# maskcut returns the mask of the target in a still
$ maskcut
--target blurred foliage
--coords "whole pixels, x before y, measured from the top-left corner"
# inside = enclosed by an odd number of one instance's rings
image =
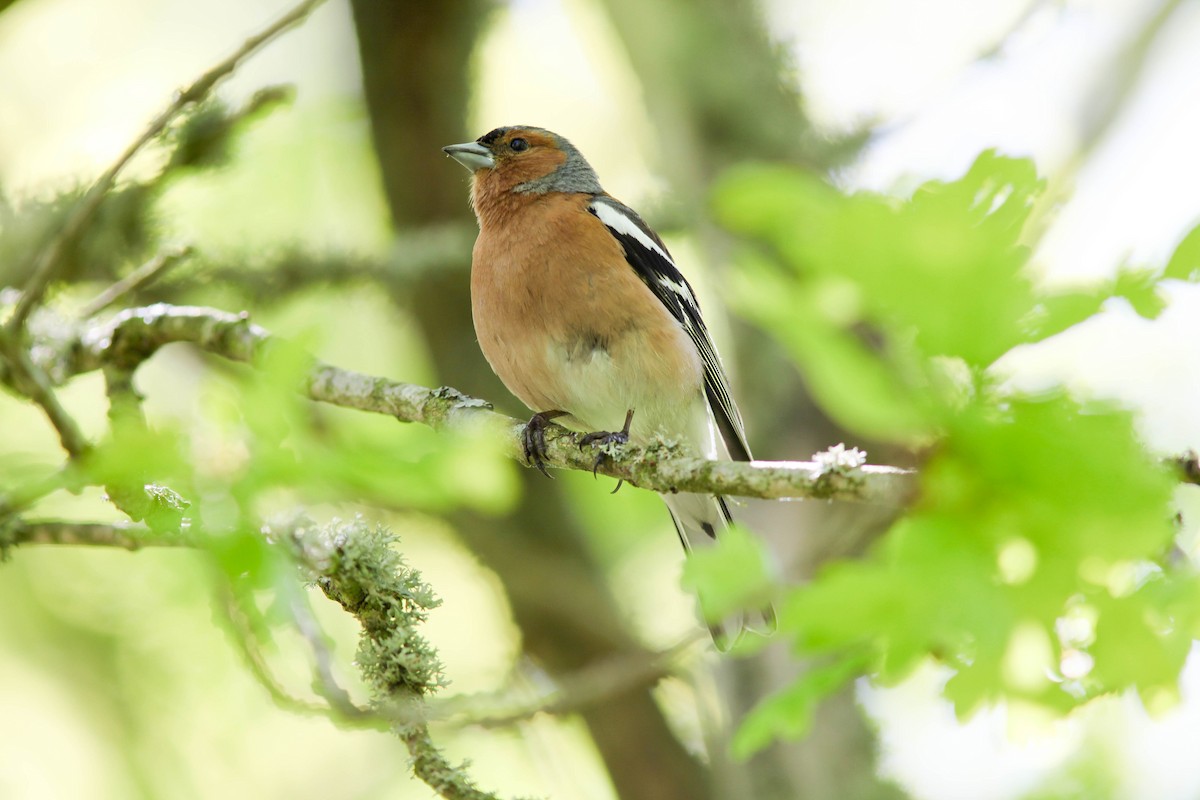
[[[267,113],[290,100],[291,87],[279,86],[260,90],[240,108],[234,109],[219,99],[210,99],[184,113],[158,137],[152,160],[159,162],[142,170],[141,177],[124,182],[105,197],[95,219],[78,240],[70,243],[57,277],[68,283],[84,280],[109,280],[147,259],[162,243],[164,228],[158,217],[158,206],[165,192],[181,179],[193,177],[230,163],[238,137]],[[19,200],[0,195],[0,284],[16,284],[22,280],[40,247],[60,230],[70,211],[87,190],[83,187],[47,197]]]
[[[7,418],[0,465],[0,528],[13,513],[54,520],[72,517],[60,488],[85,493],[74,514],[90,520],[132,519],[150,528],[144,543],[183,540],[203,553],[200,564],[236,643],[277,701],[293,692],[273,684],[272,672],[293,676],[306,659],[316,663],[302,705],[328,700],[327,716],[344,720],[349,699],[321,670],[326,631],[313,628],[308,596],[301,590],[296,567],[362,623],[357,663],[371,701],[382,708],[423,696],[443,685],[440,661],[419,630],[438,600],[396,550],[397,535],[379,523],[368,524],[360,514],[396,519],[468,508],[489,516],[507,512],[519,493],[514,465],[491,439],[437,433],[385,417],[314,406],[300,394],[322,327],[348,315],[355,321],[327,333],[362,368],[403,360],[416,378],[428,370],[419,348],[395,330],[398,340],[364,351],[362,329],[382,316],[348,278],[396,279],[365,256],[345,257],[280,242],[273,251],[212,258],[203,240],[197,257],[160,282],[120,299],[127,305],[157,297],[214,299],[215,287],[236,295],[227,275],[219,288],[210,284],[214,271],[271,270],[282,260],[294,271],[247,282],[241,291],[272,306],[295,345],[279,340],[253,368],[165,353],[169,385],[143,395],[146,372],[138,360],[107,367],[101,380],[76,380],[59,391],[70,412],[88,418],[85,430],[93,446],[57,474],[51,442],[27,430],[37,414],[10,385],[14,398],[0,398]],[[216,100],[189,109],[140,160],[153,163],[104,199],[100,212],[66,258],[48,307],[36,309],[23,335],[55,385],[69,380],[67,352],[90,321],[77,318],[78,302],[161,249],[180,224],[176,196],[228,164],[253,124],[291,95],[288,89],[269,89],[235,110]],[[81,191],[70,191],[47,199],[0,203],[0,285],[19,286],[33,254],[51,238]],[[471,784],[434,749],[422,723],[397,728],[433,785]],[[139,781],[156,770],[134,755],[120,779]],[[448,240],[457,246],[462,238],[451,231],[418,256],[435,263]],[[345,308],[329,309],[330,283],[340,283]],[[11,290],[0,296],[1,320],[17,295]],[[299,654],[279,644],[298,638],[306,641]],[[97,644],[97,649],[128,646],[116,638]],[[167,413],[150,408],[161,401],[168,394]],[[156,796],[145,787],[127,796]],[[121,732],[121,741],[134,741],[134,732]],[[24,565],[8,565],[10,576]],[[368,335],[382,337],[377,324]]]
[[[719,548],[701,548],[692,551],[685,563],[682,582],[684,587],[698,593],[702,615],[709,620],[719,620],[748,608],[753,608],[768,601],[773,576],[770,571],[770,560],[766,558],[760,543],[745,529],[735,525],[722,533]]]
[[[1044,340],[1088,319],[1109,302],[1124,302],[1151,319],[1164,308],[1160,279],[1194,280],[1200,270],[1200,227],[1186,238],[1162,273],[1126,269],[1108,285],[1048,294],[1030,281],[1023,230],[1042,183],[1030,162],[984,153],[961,180],[926,184],[905,202],[867,194],[845,196],[806,174],[778,167],[746,167],[729,174],[715,197],[723,223],[750,241],[735,277],[739,309],[787,348],[829,416],[861,436],[915,448],[926,454],[916,503],[863,560],[832,564],[807,586],[778,588],[781,632],[813,666],[747,718],[734,745],[741,756],[809,730],[820,701],[860,674],[892,684],[931,658],[954,671],[945,693],[962,715],[1001,698],[1021,698],[1062,712],[1106,693],[1136,688],[1153,708],[1173,698],[1180,669],[1200,625],[1200,587],[1189,564],[1170,560],[1173,476],[1142,446],[1128,411],[1055,393],[1014,396],[988,370],[1016,346]],[[423,696],[442,681],[435,655],[417,630],[437,600],[396,551],[394,534],[360,519],[317,525],[295,510],[445,513],[461,506],[496,515],[511,507],[517,491],[513,465],[488,445],[365,414],[312,407],[295,392],[305,363],[300,351],[280,347],[259,370],[175,362],[179,382],[201,371],[199,413],[189,418],[145,420],[131,385],[110,374],[109,421],[71,481],[104,488],[111,503],[161,534],[177,532],[183,520],[215,568],[190,581],[228,589],[250,633],[248,647],[273,653],[284,631],[296,629],[295,554],[324,592],[364,621],[357,661],[375,701],[401,691]],[[319,250],[306,241],[247,248],[229,231],[271,229],[264,210],[245,215],[244,184],[211,180],[242,146],[253,146],[251,185],[271,187],[270,209],[295,224],[296,185],[300,146],[243,136],[290,93],[270,88],[237,110],[213,100],[192,110],[163,136],[148,168],[113,192],[61,270],[66,295],[125,273],[160,249],[168,235],[191,223],[202,248],[197,258],[127,300],[249,297],[303,331],[316,314],[354,316],[346,283],[366,278],[401,302],[411,273],[439,268],[465,251],[462,228],[407,233],[391,261]],[[776,578],[756,538],[738,532],[690,560],[685,577],[713,618],[762,602]],[[627,493],[615,504],[585,475],[563,480],[586,510],[602,562],[617,569],[660,509],[653,496]],[[42,200],[0,200],[0,285],[19,282],[32,253],[56,230],[81,191]],[[51,475],[45,450],[23,450],[8,441],[0,469],[6,488]],[[94,622],[96,630],[66,630],[81,663],[103,663],[119,645],[97,632],[111,621]],[[749,135],[780,139],[767,149],[797,146],[777,125],[725,131],[713,123],[704,135],[737,142]],[[72,333],[79,321],[43,312],[30,323],[41,342]],[[338,169],[372,175],[365,146],[347,149],[337,140]],[[61,569],[62,585],[104,581],[71,565]],[[347,238],[367,241],[379,227],[367,212]],[[122,687],[132,700],[147,703],[141,674]],[[347,321],[350,356],[370,358]],[[179,210],[190,202],[210,212],[200,225]],[[427,367],[406,351],[406,378]],[[295,306],[278,311],[279,301],[314,289]],[[85,597],[74,614],[100,616]],[[90,385],[92,405],[105,404],[97,384]],[[128,771],[151,770],[144,756]],[[119,707],[96,715],[121,720]],[[127,587],[108,590],[119,602]]]
[[[1031,163],[987,152],[957,181],[927,183],[905,202],[870,194],[843,195],[811,176],[783,167],[751,166],[732,171],[715,192],[716,212],[727,226],[747,239],[736,291],[738,308],[786,346],[826,411],[852,432],[924,450],[919,492],[912,506],[860,561],[829,564],[810,585],[783,589],[779,626],[799,654],[821,662],[748,716],[734,744],[745,756],[777,737],[803,735],[817,700],[861,673],[887,685],[900,681],[926,659],[937,659],[954,673],[943,690],[961,717],[1002,698],[1020,698],[1063,712],[1102,695],[1135,688],[1151,708],[1175,697],[1180,670],[1200,627],[1200,584],[1191,564],[1173,560],[1172,490],[1178,479],[1138,440],[1133,415],[1110,404],[1080,401],[1059,390],[1023,397],[1001,386],[988,367],[1014,347],[1040,340],[1086,319],[1107,302],[1124,302],[1151,319],[1164,308],[1154,273],[1125,272],[1108,286],[1048,295],[1031,281],[1021,233],[1042,184]],[[1165,276],[1191,278],[1197,240],[1194,232],[1182,244]],[[737,539],[725,557],[746,563],[745,542]]]

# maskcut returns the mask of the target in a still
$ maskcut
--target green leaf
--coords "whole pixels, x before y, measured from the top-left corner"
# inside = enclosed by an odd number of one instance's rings
[[[796,739],[805,735],[811,726],[816,709],[819,703],[861,673],[867,663],[866,656],[852,655],[823,666],[810,669],[798,680],[782,691],[764,700],[748,714],[733,737],[731,746],[734,757],[740,760],[746,759],[779,738]]]
[[[692,550],[685,562],[682,578],[682,585],[698,594],[703,615],[708,621],[718,621],[735,612],[762,606],[770,597],[773,584],[767,551],[761,541],[741,527],[734,525],[726,530],[712,546]]]
[[[1192,282],[1200,278],[1200,226],[1196,226],[1185,236],[1176,249],[1164,271],[1162,277]]]
[[[1089,318],[1099,312],[1109,293],[1089,290],[1062,292],[1043,297],[1024,319],[1024,324],[1027,330],[1026,340],[1030,342],[1036,342],[1057,334]]]
[[[1153,593],[1142,588],[1127,596],[1113,597],[1107,592],[1096,593],[1088,600],[1098,611],[1095,640],[1088,649],[1094,660],[1094,667],[1088,678],[1099,688],[1112,691],[1135,686],[1144,692],[1159,690],[1176,691],[1176,683],[1193,644],[1190,631],[1180,630],[1154,600]]]
[[[1061,332],[1095,315],[1110,298],[1119,297],[1125,299],[1138,314],[1147,319],[1154,319],[1165,309],[1166,301],[1159,287],[1159,278],[1150,270],[1122,269],[1115,280],[1098,287],[1056,293],[1043,297],[1025,318],[1023,322],[1028,342],[1039,341]]]
[[[84,462],[86,470],[95,483],[102,485],[141,485],[154,481],[186,481],[192,472],[186,456],[186,441],[180,432],[166,425],[151,429],[138,418],[121,417],[113,421],[108,437],[87,454]]]
[[[1139,315],[1147,319],[1156,319],[1166,306],[1166,301],[1158,287],[1159,277],[1149,270],[1122,269],[1118,274],[1113,290],[1113,295],[1126,299]]]
[[[204,549],[213,556],[218,567],[234,582],[248,588],[270,588],[283,566],[282,554],[273,548],[260,531],[243,529],[239,527],[222,534],[206,536],[203,542]]]
[[[779,615],[780,632],[792,636],[800,653],[833,655],[867,651],[878,655],[875,677],[887,684],[902,679],[922,660],[933,656],[955,670],[944,691],[961,716],[1003,696],[1021,696],[1051,708],[1066,709],[1079,701],[1053,684],[1013,683],[1005,661],[1015,634],[1022,629],[1050,630],[1076,597],[1093,594],[1113,576],[1132,572],[1139,559],[1157,559],[1170,543],[1169,504],[1174,481],[1137,441],[1131,414],[1115,409],[1082,407],[1062,395],[995,402],[984,395],[958,415],[939,448],[922,469],[920,499],[914,509],[891,528],[863,560],[831,565],[786,597]],[[1184,613],[1194,595],[1183,586],[1166,591],[1162,581],[1154,581],[1156,613],[1171,622],[1160,629],[1182,631],[1174,638],[1146,633],[1146,622],[1128,614],[1114,616],[1106,643],[1123,648],[1120,631],[1127,631],[1149,651],[1148,661],[1134,676],[1136,656],[1107,655],[1113,666],[1096,672],[1092,685],[1107,692],[1144,684],[1162,689],[1176,678],[1200,613]],[[1141,610],[1152,613],[1147,599]]]
[[[819,296],[795,289],[762,262],[746,259],[735,287],[736,305],[749,317],[775,334],[800,366],[806,383],[822,407],[843,426],[877,440],[909,442],[932,433],[932,425],[928,414],[920,408],[912,393],[896,373],[863,343],[828,319],[828,309],[822,308]]]
[[[1154,557],[1168,544],[1172,535],[1167,508],[1174,483],[1168,471],[1145,451],[1138,439],[1131,413],[1101,406],[1082,407],[1061,394],[1040,398],[1012,399],[994,409],[980,404],[956,420],[944,447],[942,468],[953,466],[972,487],[961,499],[956,511],[966,523],[991,506],[1007,515],[985,529],[1003,540],[1008,530],[1029,537],[1037,549],[1056,555],[1091,556],[1109,560]]]
[[[960,181],[926,183],[907,204],[869,194],[841,195],[810,177],[783,167],[744,169],[732,173],[716,190],[715,207],[719,219],[733,230],[765,242],[795,277],[821,274],[846,278],[859,286],[868,317],[888,329],[915,331],[917,347],[927,355],[956,355],[972,365],[987,365],[1024,338],[1020,322],[1034,307],[1035,297],[1023,270],[1028,255],[1019,238],[1033,200],[1042,187],[1030,162],[984,153]],[[789,322],[792,326],[805,323],[801,307]],[[796,291],[807,289],[801,281]]]

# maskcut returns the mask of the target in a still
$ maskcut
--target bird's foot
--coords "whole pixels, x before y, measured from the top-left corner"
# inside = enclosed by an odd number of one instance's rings
[[[557,410],[536,413],[532,416],[522,432],[522,442],[525,458],[530,465],[535,467],[550,479],[554,477],[546,470],[546,453],[545,430],[552,420],[558,417],[564,416],[566,412]]]
[[[624,444],[628,442],[630,426],[634,412],[631,408],[627,413],[622,430],[611,432],[600,431],[588,433],[581,437],[579,445],[581,450],[588,445],[598,445],[602,447],[611,444]],[[593,474],[595,478],[598,467],[610,456],[602,449],[597,455],[593,465]],[[616,493],[623,484],[623,479],[619,479],[617,484],[612,493]]]

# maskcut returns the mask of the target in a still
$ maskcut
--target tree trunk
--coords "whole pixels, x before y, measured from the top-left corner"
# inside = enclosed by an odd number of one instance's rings
[[[492,5],[481,0],[411,3],[352,0],[367,102],[386,193],[397,230],[464,219],[468,213],[462,172],[442,158],[439,147],[475,136],[465,130],[473,47]],[[638,652],[639,646],[624,627],[602,573],[590,555],[582,529],[556,485],[534,471],[527,470],[520,504],[510,517],[499,520],[461,511],[451,519],[459,534],[503,582],[528,653],[551,673],[564,674],[618,653]],[[701,800],[712,796],[706,769],[688,754],[671,732],[647,685],[627,692],[581,712],[619,796],[625,800]],[[469,303],[468,254],[463,253],[463,268],[419,275],[408,297],[396,298],[412,311],[422,328],[442,380],[476,396],[500,399],[508,395],[482,358],[475,341]]]

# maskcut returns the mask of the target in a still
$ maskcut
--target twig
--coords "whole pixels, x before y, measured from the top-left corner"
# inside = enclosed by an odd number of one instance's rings
[[[1182,4],[1182,0],[1164,0],[1118,51],[1106,68],[1092,71],[1089,85],[1081,86],[1083,116],[1078,122],[1078,141],[1072,153],[1051,175],[1046,188],[1036,200],[1024,237],[1027,244],[1034,245],[1043,237],[1074,189],[1077,178],[1129,108],[1136,88],[1141,84],[1152,61],[1155,43],[1167,27],[1169,21]]]
[[[31,311],[40,301],[69,248],[86,228],[109,191],[115,184],[117,176],[138,152],[163,131],[172,120],[190,104],[200,101],[223,79],[233,72],[242,62],[279,34],[302,20],[324,0],[305,0],[260,32],[246,40],[234,53],[208,70],[185,89],[177,94],[167,108],[161,112],[96,181],[72,209],[61,229],[35,256],[31,273],[18,303],[6,325],[10,338],[16,340]]]
[[[1200,456],[1195,451],[1189,450],[1181,456],[1179,456],[1168,459],[1168,462],[1174,465],[1178,471],[1181,482],[1196,485],[1200,485]]]
[[[364,728],[379,729],[391,721],[384,715],[355,706],[346,692],[333,681],[331,656],[320,640],[321,630],[306,607],[298,614],[293,603],[293,616],[300,632],[316,653],[318,676],[324,690],[331,685],[334,691],[320,691],[330,705],[317,704],[291,695],[274,676],[262,655],[251,643],[254,637],[244,611],[226,587],[222,599],[228,620],[235,630],[235,639],[241,647],[251,670],[279,705],[294,712],[334,717],[338,722]],[[196,537],[188,534],[165,536],[140,525],[86,523],[50,520],[29,521],[19,517],[0,524],[0,554],[6,548],[21,545],[74,545],[106,547],[136,551],[146,547],[188,547],[197,545]]]
[[[5,329],[0,329],[0,352],[8,363],[10,378],[17,389],[28,397],[42,409],[57,432],[62,446],[73,459],[83,455],[89,446],[78,425],[61,404],[52,388],[50,380],[44,371],[32,362],[28,353],[13,334]]]
[[[323,593],[359,620],[363,631],[356,661],[375,697],[390,707],[404,708],[420,704],[442,686],[441,667],[432,648],[419,633],[430,609],[440,603],[417,573],[407,567],[391,547],[395,539],[388,531],[368,526],[360,520],[333,523],[322,528],[302,518],[263,528],[274,541],[289,542],[298,564],[313,572]],[[498,800],[496,795],[479,789],[460,767],[451,764],[433,743],[425,723],[419,720],[394,723],[393,732],[407,745],[412,772],[446,800]]]
[[[338,683],[333,671],[333,658],[321,629],[298,586],[289,583],[286,587],[288,594],[288,606],[293,622],[312,653],[315,673],[315,690],[339,716],[350,719],[372,717],[380,726],[385,720],[373,712],[357,706],[347,691]]]
[[[261,685],[265,687],[275,703],[285,710],[307,715],[331,717],[341,724],[346,724],[354,727],[378,729],[386,727],[387,720],[372,712],[358,708],[351,703],[346,706],[332,704],[326,705],[312,702],[293,695],[280,683],[272,672],[263,654],[255,644],[256,638],[244,607],[238,603],[232,591],[222,583],[221,598],[226,617],[233,628],[233,637],[246,659],[249,668]]]
[[[400,233],[384,258],[370,258],[357,254],[338,252],[314,253],[297,249],[266,254],[254,262],[201,262],[201,268],[192,275],[169,281],[171,289],[176,291],[201,278],[206,282],[235,284],[248,298],[274,301],[297,292],[309,291],[315,286],[336,285],[364,281],[374,282],[395,297],[409,297],[414,283],[424,274],[458,271],[465,275],[469,264],[463,260],[463,253],[469,253],[477,232],[474,224],[445,223]]]
[[[24,510],[46,496],[60,489],[71,489],[79,486],[80,478],[74,464],[68,462],[65,466],[52,474],[35,477],[0,495],[0,526],[5,518]]]
[[[140,288],[194,252],[190,246],[181,246],[159,253],[126,276],[113,283],[89,302],[85,304],[78,314],[79,318],[85,319],[95,315],[123,296]]]
[[[243,607],[239,604],[228,586],[220,584],[221,604],[225,613],[225,617],[233,629],[234,638],[246,660],[247,664],[257,680],[268,692],[277,705],[291,712],[316,715],[328,713],[329,709],[321,705],[304,700],[289,693],[275,677],[260,650],[252,644],[255,638]]]
[[[511,692],[469,695],[427,703],[427,720],[449,723],[456,726],[505,727],[527,720],[540,714],[560,715],[574,713],[640,686],[654,683],[676,671],[675,663],[689,650],[700,643],[709,641],[707,634],[696,634],[663,651],[622,654],[589,665],[557,680],[554,689],[531,698],[514,699]]]
[[[76,545],[112,547],[134,551],[147,546],[189,546],[193,542],[187,537],[182,535],[175,537],[157,535],[143,526],[117,524],[87,523],[50,520],[28,521],[18,517],[0,524],[0,550],[7,546],[37,544],[48,545]]]

